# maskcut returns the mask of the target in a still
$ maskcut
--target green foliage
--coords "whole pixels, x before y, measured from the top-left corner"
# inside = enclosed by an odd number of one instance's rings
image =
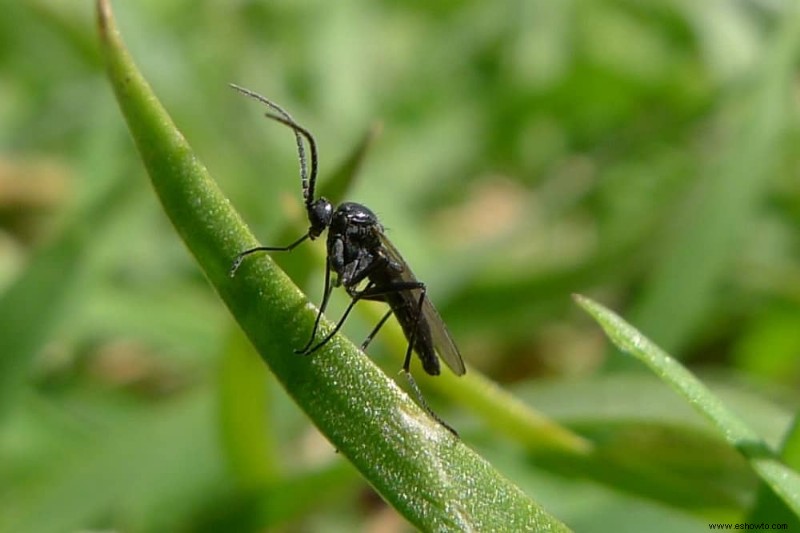
[[[108,1],[98,1],[100,35],[109,78],[136,145],[167,215],[210,281],[271,370],[332,445],[360,471],[366,480],[411,523],[424,530],[451,531],[541,530],[566,531],[565,526],[547,514],[404,395],[400,395],[389,379],[350,343],[329,342],[311,357],[287,357],[314,322],[315,311],[303,309],[302,295],[275,266],[241,268],[234,280],[229,274],[230,260],[239,250],[251,248],[254,240],[157,100],[125,48],[116,27]]]
[[[799,526],[791,481],[798,469],[799,283],[798,105],[795,92],[800,16],[791,2],[635,2],[631,0],[467,2],[115,2],[116,17],[132,55],[191,147],[165,176],[205,164],[221,190],[210,205],[201,195],[164,215],[109,88],[91,4],[7,1],[0,22],[0,439],[0,530],[250,531],[277,530],[345,531],[379,526],[388,509],[371,498],[372,487],[418,527],[430,528],[392,495],[394,485],[358,461],[372,461],[374,471],[402,460],[411,473],[434,470],[439,458],[455,478],[469,464],[484,491],[499,471],[519,488],[514,501],[535,502],[577,531],[679,531],[706,529],[708,522],[781,522]],[[303,291],[299,293],[264,256],[246,265],[233,284],[226,276],[228,257],[254,241],[230,208],[236,208],[261,243],[287,244],[305,229],[292,136],[227,87],[233,81],[279,102],[316,135],[321,149],[321,185],[331,197],[360,201],[374,208],[438,306],[471,368],[465,378],[416,376],[439,413],[462,433],[463,447],[440,435],[391,382],[401,361],[403,337],[394,323],[369,348],[383,375],[344,339],[362,340],[381,313],[381,305],[363,305],[328,352],[300,359],[286,350],[305,341],[321,291],[322,242],[311,243],[274,260]],[[593,296],[681,362],[652,376],[637,360],[612,351],[569,299],[576,291]],[[407,411],[425,430],[395,427],[382,437],[411,439],[425,459],[403,456],[404,447],[352,441],[369,423],[324,418],[339,409],[355,417],[370,408]],[[138,149],[146,157],[179,139],[168,133]],[[227,304],[270,368],[256,355],[221,301]],[[450,499],[486,505],[462,486]],[[690,406],[716,406],[711,423]],[[148,101],[128,119],[147,117],[155,101]],[[347,299],[338,294],[328,315],[335,317]],[[614,317],[593,306],[606,327]],[[665,383],[691,395],[689,403]]]

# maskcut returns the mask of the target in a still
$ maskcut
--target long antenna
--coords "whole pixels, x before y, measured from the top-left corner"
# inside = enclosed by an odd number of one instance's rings
[[[232,88],[247,96],[251,97],[264,104],[277,114],[267,112],[265,116],[290,127],[294,132],[297,146],[300,169],[301,184],[306,207],[309,211],[314,200],[315,186],[317,175],[318,154],[315,140],[311,132],[298,124],[289,113],[280,106],[261,95],[243,87],[233,84],[229,84]],[[303,142],[303,137],[307,140],[311,154],[310,177]]]

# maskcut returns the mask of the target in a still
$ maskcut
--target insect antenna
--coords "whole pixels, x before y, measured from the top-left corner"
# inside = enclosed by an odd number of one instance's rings
[[[268,112],[264,115],[269,118],[292,128],[298,138],[301,134],[308,141],[311,156],[310,177],[306,172],[305,152],[298,150],[298,154],[300,158],[302,187],[306,207],[309,210],[314,200],[315,185],[317,176],[317,166],[318,156],[316,143],[312,133],[289,118]]]
[[[300,175],[304,201],[307,211],[310,211],[314,198],[316,180],[317,176],[318,156],[316,142],[311,132],[298,124],[288,112],[279,105],[261,95],[243,87],[233,84],[229,84],[233,89],[262,103],[275,112],[266,112],[266,117],[281,123],[291,128],[295,135],[300,167]],[[308,142],[311,157],[310,168],[310,174],[303,138]]]
[[[318,157],[316,142],[313,136],[308,130],[297,124],[291,115],[279,105],[261,95],[243,87],[233,84],[229,84],[233,89],[266,105],[272,111],[265,113],[266,117],[281,123],[291,128],[295,136],[299,161],[301,182],[306,210],[312,226],[307,233],[288,246],[274,247],[259,246],[240,253],[234,260],[229,270],[230,277],[234,277],[236,272],[246,256],[258,252],[290,251],[309,238],[314,239],[324,228],[324,219],[318,223],[314,222],[321,220],[318,214],[314,209],[314,190],[317,174]],[[309,178],[309,167],[303,138],[308,142],[311,155],[310,174]],[[321,201],[323,210],[327,201]]]

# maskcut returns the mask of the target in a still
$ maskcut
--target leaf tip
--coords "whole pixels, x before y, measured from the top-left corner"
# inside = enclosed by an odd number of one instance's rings
[[[97,21],[100,34],[105,41],[114,27],[113,14],[111,7],[110,0],[97,0],[96,6],[97,10]]]
[[[585,296],[578,293],[572,293],[571,297],[575,303],[586,311],[590,313],[592,312],[592,305],[593,301],[589,298]]]

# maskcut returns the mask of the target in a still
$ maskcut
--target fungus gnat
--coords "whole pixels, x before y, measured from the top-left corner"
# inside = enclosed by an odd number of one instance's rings
[[[232,88],[266,105],[269,109],[265,116],[292,128],[297,144],[302,189],[309,225],[308,232],[288,246],[276,247],[261,246],[243,251],[233,261],[230,272],[232,278],[246,256],[256,252],[270,252],[289,251],[308,239],[315,240],[327,229],[327,255],[323,298],[309,340],[303,348],[294,351],[299,354],[308,355],[325,345],[340,329],[356,303],[361,300],[381,301],[389,305],[389,310],[380,320],[361,346],[363,351],[393,313],[396,317],[408,342],[404,363],[402,368],[421,406],[437,421],[457,436],[456,431],[434,413],[425,401],[410,371],[412,349],[416,352],[425,371],[431,375],[438,375],[440,371],[439,357],[443,360],[456,375],[463,375],[466,370],[458,349],[439,314],[427,296],[426,285],[417,279],[394,245],[389,240],[375,214],[365,206],[354,202],[345,202],[335,208],[325,197],[315,198],[318,154],[315,139],[309,131],[297,123],[283,108],[264,97],[247,89],[231,84]],[[341,285],[351,297],[350,303],[332,331],[319,342],[314,343],[320,320],[327,307],[332,289]],[[310,155],[310,166],[307,160],[304,139],[308,144]],[[331,272],[336,274],[331,280]]]

